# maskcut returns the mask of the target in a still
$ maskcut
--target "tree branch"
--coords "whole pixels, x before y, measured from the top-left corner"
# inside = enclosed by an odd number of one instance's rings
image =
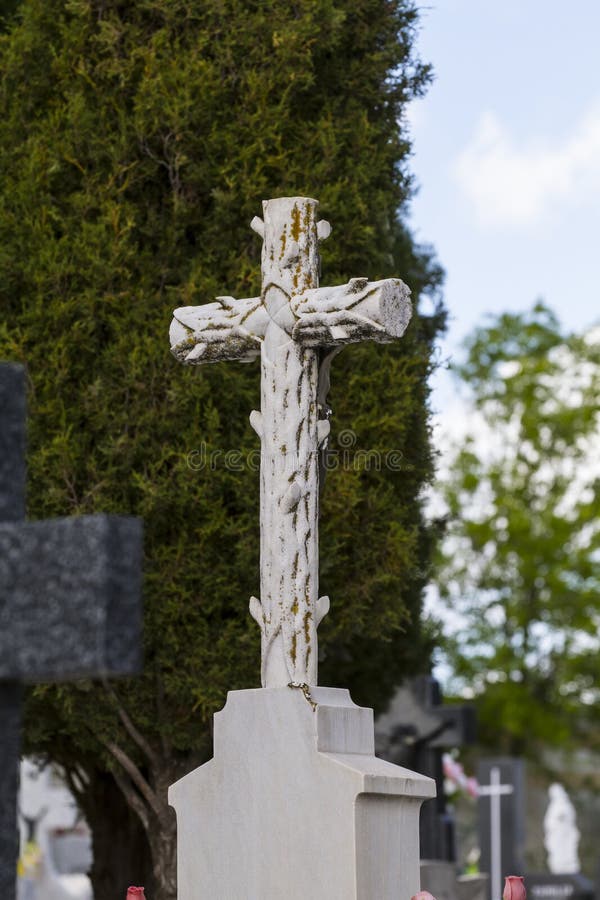
[[[127,803],[139,818],[145,830],[148,832],[150,828],[150,819],[147,808],[143,800],[137,792],[119,772],[111,772]]]
[[[157,669],[155,671],[156,695],[156,700],[158,717],[158,721],[165,721],[164,708],[164,685]],[[171,758],[171,743],[162,730],[160,733],[160,740],[163,754],[166,759]]]
[[[147,758],[151,765],[158,769],[159,765],[157,757],[149,743],[136,727],[121,703],[115,691],[105,679],[103,683],[105,688],[115,705],[120,719],[130,737]]]
[[[64,767],[63,772],[65,780],[70,791],[79,806],[82,806],[82,801],[85,792],[81,784],[81,778],[75,771],[70,769],[71,768]]]
[[[160,804],[156,794],[152,789],[136,765],[126,753],[114,742],[101,740],[103,744],[106,748],[119,763],[131,779],[155,814],[160,818],[161,812]]]

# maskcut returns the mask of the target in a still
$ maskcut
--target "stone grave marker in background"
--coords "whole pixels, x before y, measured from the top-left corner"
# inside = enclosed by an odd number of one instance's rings
[[[439,682],[430,675],[421,675],[412,679],[397,690],[385,714],[381,715],[375,724],[377,754],[390,761],[405,766],[434,779],[436,783],[436,797],[423,804],[420,822],[421,873],[422,888],[427,890],[439,900],[468,900],[479,897],[485,889],[486,879],[478,876],[457,877],[457,856],[454,818],[447,807],[444,784],[443,755],[445,751],[473,743],[476,738],[476,719],[474,706],[467,704],[444,704]]]
[[[448,810],[444,790],[443,751],[473,743],[476,738],[475,708],[471,705],[444,704],[439,683],[432,676],[422,675],[414,678],[397,690],[386,712],[377,719],[375,727],[377,752],[385,759],[406,766],[436,780],[436,797],[424,803],[421,812],[420,839],[421,859],[438,860],[455,863],[457,858],[454,821]]]
[[[76,517],[38,522],[25,522],[25,421],[26,413],[25,372],[21,366],[0,364],[0,816],[0,899],[14,900],[18,846],[17,817],[18,770],[21,738],[22,690],[25,683],[132,674],[139,669],[141,654],[141,571],[142,537],[141,521],[133,518],[101,515]]]
[[[529,900],[594,900],[594,884],[578,872],[531,873],[526,870],[524,858],[525,842],[525,815],[526,801],[525,762],[519,757],[501,757],[481,760],[478,769],[479,793],[479,835],[481,851],[480,866],[490,872],[490,900],[500,900],[505,876],[512,874],[523,874]],[[573,859],[573,834],[565,834],[562,839],[571,846],[565,848]]]
[[[214,717],[214,758],[170,787],[170,797],[178,822],[178,898],[182,900],[406,900],[419,889],[419,806],[435,792],[433,780],[375,758],[372,711],[354,706],[347,691],[317,686],[317,626],[329,607],[329,598],[318,596],[318,501],[319,455],[326,443],[329,427],[325,390],[331,358],[345,344],[365,340],[387,342],[401,337],[410,319],[409,291],[398,278],[375,282],[360,277],[338,287],[319,288],[319,241],[329,236],[329,224],[317,220],[317,201],[296,196],[263,202],[264,220],[254,218],[252,226],[262,237],[262,296],[243,300],[221,296],[214,304],[176,309],[171,330],[172,352],[184,363],[261,359],[261,409],[249,418],[261,441],[260,505],[261,513],[260,598],[250,599],[250,610],[261,631],[262,689],[230,692],[224,709]]]
[[[501,900],[505,876],[523,874],[525,870],[524,859],[525,836],[524,829],[525,817],[524,764],[522,759],[514,757],[483,758],[479,763],[477,773],[479,785],[478,813],[479,841],[481,850],[480,869],[490,873],[489,887],[491,900]]]

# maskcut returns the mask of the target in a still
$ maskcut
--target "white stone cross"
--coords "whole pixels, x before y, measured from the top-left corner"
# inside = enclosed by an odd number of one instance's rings
[[[329,598],[318,596],[318,456],[329,435],[329,424],[323,399],[318,391],[320,351],[366,340],[389,342],[402,336],[411,317],[410,290],[399,278],[372,282],[357,277],[345,285],[319,288],[319,241],[330,235],[329,223],[317,220],[318,201],[302,197],[284,197],[263,202],[263,220],[255,217],[250,226],[263,237],[261,297],[246,299],[219,296],[216,302],[197,307],[185,307],[175,310],[170,333],[172,353],[184,364],[197,364],[227,360],[249,361],[261,356],[261,412],[253,411],[249,420],[261,439],[261,599],[250,599],[250,612],[261,628],[262,687],[317,684],[317,626],[329,608]]]
[[[491,862],[490,883],[492,900],[502,897],[502,863],[501,802],[501,796],[514,793],[514,786],[501,784],[501,772],[499,767],[493,766],[490,771],[490,785],[479,786],[479,796],[490,796],[490,852]]]

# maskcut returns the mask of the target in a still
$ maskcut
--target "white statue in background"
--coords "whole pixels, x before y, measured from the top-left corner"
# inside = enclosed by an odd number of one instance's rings
[[[579,873],[580,867],[578,852],[580,833],[576,824],[576,814],[575,809],[564,787],[560,784],[554,782],[549,789],[549,804],[544,819],[544,842],[548,857],[548,864],[551,874],[572,874]]]

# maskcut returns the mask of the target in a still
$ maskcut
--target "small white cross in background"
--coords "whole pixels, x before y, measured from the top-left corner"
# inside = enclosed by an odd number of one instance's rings
[[[501,818],[501,796],[513,793],[514,789],[512,785],[501,785],[501,773],[498,765],[491,768],[489,785],[479,785],[479,796],[490,796],[490,833],[491,855],[491,868],[490,879],[492,900],[500,900],[502,893],[502,869],[501,865],[502,851]]]

